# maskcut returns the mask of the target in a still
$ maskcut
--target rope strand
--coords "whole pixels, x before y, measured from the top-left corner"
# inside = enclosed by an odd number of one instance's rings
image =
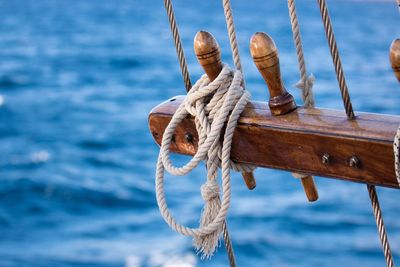
[[[305,107],[314,107],[315,104],[313,95],[312,88],[314,82],[314,78],[313,74],[308,77],[304,58],[304,54],[303,50],[300,30],[297,15],[296,9],[295,0],[288,0],[288,6],[294,42],[295,44],[298,61],[300,76],[300,80],[296,86],[301,90],[302,94],[302,98]]]

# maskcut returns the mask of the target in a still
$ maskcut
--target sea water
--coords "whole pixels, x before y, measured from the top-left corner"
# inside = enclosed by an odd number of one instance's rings
[[[147,126],[147,116],[152,107],[171,97],[185,92],[173,43],[162,1],[14,0],[0,2],[0,266],[163,266],[167,267],[212,266],[228,266],[227,258],[223,244],[211,260],[201,261],[193,249],[191,239],[171,231],[161,217],[155,199],[154,178],[158,147],[154,142]],[[255,172],[258,185],[254,191],[247,190],[239,174],[232,176],[233,191],[228,223],[239,266],[385,266],[366,185],[316,177],[320,198],[316,203],[308,203],[299,181],[286,172],[259,168]],[[394,1],[332,1],[328,3],[355,111],[400,114],[400,87],[391,70],[388,55],[391,40],[400,37],[400,17]],[[234,0],[232,4],[246,83],[253,99],[267,101],[268,91],[249,54],[249,39],[255,31],[265,31],[273,37],[279,49],[283,78],[288,89],[301,104],[299,90],[294,87],[299,78],[286,1],[244,1]],[[317,77],[314,90],[317,106],[329,108],[343,109],[332,63],[316,1],[297,1],[307,67]],[[233,66],[221,1],[188,1],[174,1],[176,13],[192,79],[197,80],[203,73],[193,53],[193,38],[198,30],[207,30],[214,34],[221,46],[223,60]],[[167,200],[173,213],[181,223],[197,228],[203,202],[198,189],[205,180],[205,170],[202,166],[187,177],[166,177]],[[400,190],[377,188],[396,263],[400,262],[400,224],[399,217]],[[181,156],[173,158],[177,164],[183,164],[189,158]]]

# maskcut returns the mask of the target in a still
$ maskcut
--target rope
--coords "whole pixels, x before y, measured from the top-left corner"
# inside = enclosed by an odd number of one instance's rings
[[[400,188],[400,127],[399,127],[396,133],[394,140],[393,148],[394,150],[395,166],[395,170],[397,181]]]
[[[228,32],[233,58],[236,69],[243,73],[242,68],[239,52],[236,35],[235,27],[234,23],[232,10],[231,7],[230,0],[222,0],[225,17]]]
[[[295,44],[298,63],[300,75],[300,81],[295,86],[300,89],[302,94],[302,98],[305,107],[314,107],[315,102],[313,96],[312,87],[315,79],[312,74],[307,77],[307,73],[303,50],[300,30],[296,11],[295,0],[288,0],[288,7],[292,30],[293,38]],[[291,174],[296,178],[305,179],[309,177],[313,178],[307,174],[295,173]]]
[[[388,267],[394,267],[394,264],[388,239],[387,238],[386,230],[385,227],[381,211],[377,194],[375,187],[375,186],[368,184],[367,186],[372,205],[375,218],[379,234],[379,235],[383,249],[386,262]]]
[[[296,11],[295,0],[288,0],[288,4],[289,14],[291,22],[293,37],[296,49],[296,54],[297,54],[300,76],[300,81],[295,86],[301,89],[302,95],[302,99],[304,103],[305,107],[314,107],[314,99],[312,89],[313,84],[315,79],[312,74],[307,77],[307,73],[303,50],[300,30]]]
[[[203,75],[192,88],[173,116],[164,133],[156,171],[156,192],[158,205],[163,218],[171,228],[181,234],[193,237],[195,246],[198,252],[202,254],[202,258],[210,258],[218,245],[218,239],[223,229],[230,203],[231,190],[230,179],[230,168],[239,171],[252,171],[255,167],[235,163],[230,160],[230,155],[233,133],[240,115],[250,98],[250,94],[241,86],[242,76],[240,71],[232,71],[225,65],[217,78],[210,83],[207,75]],[[174,175],[185,175],[197,166],[202,160],[206,160],[207,170],[207,182],[202,186],[201,191],[205,203],[199,228],[190,228],[177,223],[168,209],[164,191],[164,169]],[[170,157],[170,146],[174,132],[178,124],[189,114],[194,116],[199,138],[198,150],[194,156],[186,165],[179,167],[173,166]],[[219,197],[219,188],[217,180],[219,166],[222,166],[222,203]],[[222,145],[220,139],[226,121],[227,122]]]
[[[347,116],[350,119],[354,119],[355,117],[350,98],[347,85],[345,80],[344,73],[341,62],[329,15],[327,6],[325,0],[317,0],[319,5],[324,26],[333,61],[335,68],[344,105]],[[392,256],[384,224],[380,207],[379,202],[376,191],[375,186],[367,184],[367,187],[371,201],[378,230],[386,261],[388,267],[393,267],[394,265]]]
[[[325,0],[317,0],[319,5],[324,26],[325,31],[330,49],[337,77],[339,83],[339,87],[341,92],[342,98],[347,116],[350,119],[354,119],[355,117],[350,97],[348,92],[348,88],[345,80],[344,73],[336,42],[332,27],[330,18]]]
[[[233,58],[234,64],[237,70],[241,72],[243,77],[243,71],[241,63],[237,40],[235,27],[231,5],[230,0],[222,0],[222,2],[228,34]],[[227,251],[230,264],[231,267],[236,267],[236,262],[233,250],[233,247],[230,241],[228,230],[225,224],[224,231],[224,235],[225,243]],[[246,87],[244,77],[242,80],[241,86],[244,88]]]
[[[192,86],[188,69],[181,40],[179,32],[177,25],[173,8],[171,0],[164,0],[164,3],[168,18],[175,45],[176,50],[179,61],[181,71],[183,79],[184,79],[185,86],[187,91],[189,91]]]
[[[164,0],[164,3],[168,18],[171,30],[174,40],[176,50],[179,61],[182,76],[184,80],[186,91],[189,92],[192,86],[190,76],[188,70],[183,48],[177,25],[173,8],[171,0]],[[223,229],[224,239],[231,267],[235,267],[236,265],[232,246],[228,230],[226,226]],[[240,64],[240,59],[239,62]]]

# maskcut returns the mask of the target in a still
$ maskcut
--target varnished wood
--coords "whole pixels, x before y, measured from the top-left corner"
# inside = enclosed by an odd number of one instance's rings
[[[304,190],[308,200],[311,202],[317,201],[319,197],[317,188],[315,184],[314,179],[312,176],[308,176],[300,179]]]
[[[390,49],[390,59],[392,68],[399,82],[400,82],[400,39],[395,39],[392,43]]]
[[[204,31],[199,31],[196,35],[194,39],[194,50],[197,58],[200,64],[203,68],[207,75],[211,82],[216,79],[223,67],[222,63],[221,58],[220,48],[216,40],[211,33]],[[242,176],[248,189],[253,190],[256,186],[256,182],[253,173],[242,172]]]
[[[296,105],[293,96],[287,92],[283,83],[281,76],[278,51],[272,38],[266,34],[261,32],[257,32],[252,37],[250,43],[250,51],[254,62],[267,84],[270,93],[269,106],[273,115],[282,115],[290,112],[296,108]]]
[[[199,31],[196,35],[194,39],[194,50],[197,58],[200,64],[203,68],[211,82],[218,76],[222,69],[223,65],[221,61],[221,57],[220,48],[216,40],[211,33],[204,31]]]
[[[278,52],[278,50],[272,38],[265,33],[257,32],[252,37],[250,43],[250,49],[253,60],[267,84],[270,93],[269,106],[273,115],[281,115],[286,114],[296,109],[296,105],[293,96],[287,92],[283,83],[281,76]],[[318,200],[318,192],[312,176],[302,177],[301,179],[304,190],[308,200],[311,202]]]
[[[357,120],[348,120],[344,112],[334,110],[298,107],[294,112],[280,116],[272,116],[267,103],[254,101],[247,105],[239,121],[233,137],[231,157],[235,162],[253,164],[259,166],[340,179],[356,182],[373,184],[379,186],[399,188],[394,171],[393,140],[397,129],[400,124],[400,116],[365,113],[358,113]],[[149,116],[149,126],[155,140],[160,144],[163,133],[172,116],[183,99],[183,96],[178,96],[161,104],[153,109]],[[196,152],[198,140],[193,119],[188,117],[176,128],[175,139],[171,146],[172,151],[183,154],[192,155]],[[358,168],[349,166],[349,159],[356,155],[360,162]],[[330,154],[329,163],[324,164],[321,159],[324,154]],[[189,133],[194,137],[189,142],[184,136]]]

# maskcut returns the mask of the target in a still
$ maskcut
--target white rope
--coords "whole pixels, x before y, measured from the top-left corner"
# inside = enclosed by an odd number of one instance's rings
[[[290,19],[291,23],[293,38],[295,44],[298,61],[300,76],[300,81],[296,85],[297,88],[301,89],[303,102],[305,107],[314,107],[314,99],[312,91],[313,84],[316,78],[312,74],[307,76],[306,64],[305,63],[301,37],[299,25],[296,11],[295,0],[288,0],[288,6]]]
[[[164,133],[156,171],[156,188],[157,200],[161,214],[171,228],[181,234],[194,237],[194,243],[198,251],[202,253],[207,258],[213,255],[218,244],[218,240],[229,209],[231,192],[230,173],[231,168],[237,171],[253,171],[253,166],[235,163],[230,160],[232,137],[239,117],[250,98],[250,94],[241,86],[242,76],[240,71],[233,71],[226,64],[217,78],[210,83],[207,75],[203,75],[192,88],[173,116]],[[164,169],[174,175],[186,175],[198,165],[202,160],[206,160],[207,172],[207,180],[201,189],[201,193],[206,203],[202,215],[199,228],[191,228],[178,224],[171,214],[167,206],[164,189]],[[170,159],[170,146],[174,132],[178,124],[189,114],[194,116],[199,138],[198,149],[193,158],[186,165],[179,167],[174,166]],[[220,165],[222,169],[222,203],[219,197],[219,188],[217,178]],[[226,122],[226,127],[222,145],[220,137]],[[211,100],[207,100],[211,96]]]
[[[394,151],[395,167],[395,172],[398,184],[400,188],[400,127],[399,127],[396,133],[394,140],[393,147]]]

